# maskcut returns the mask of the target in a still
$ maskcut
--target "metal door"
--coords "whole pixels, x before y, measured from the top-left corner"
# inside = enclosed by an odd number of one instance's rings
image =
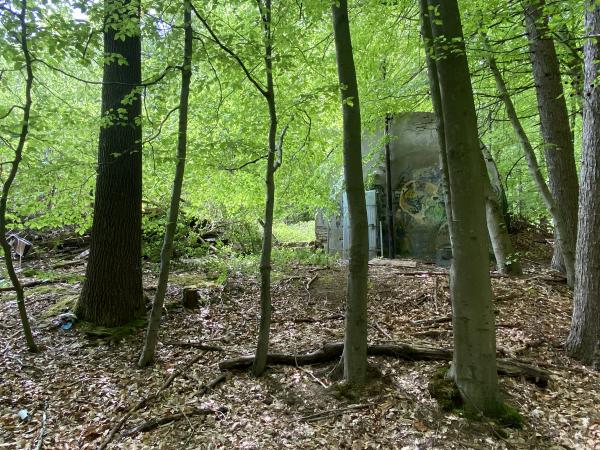
[[[369,250],[369,259],[374,259],[377,255],[377,229],[378,231],[376,191],[375,190],[365,191],[365,195],[367,214]],[[346,193],[344,192],[342,201],[343,223],[343,258],[349,258],[350,238],[350,227],[348,206]]]

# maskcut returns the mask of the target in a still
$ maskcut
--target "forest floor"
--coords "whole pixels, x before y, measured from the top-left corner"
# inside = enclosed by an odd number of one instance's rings
[[[257,328],[259,286],[255,277],[233,273],[222,283],[207,280],[202,271],[190,264],[176,264],[168,289],[169,306],[163,321],[156,365],[142,371],[135,366],[144,339],[141,329],[117,342],[91,337],[75,327],[66,330],[56,324],[56,314],[79,294],[85,259],[70,258],[59,262],[56,255],[44,255],[23,262],[22,277],[28,274],[59,273],[61,282],[26,288],[27,304],[37,341],[44,346],[39,355],[25,351],[13,293],[2,292],[0,312],[0,449],[94,449],[134,405],[160,388],[180,367],[184,369],[167,388],[128,417],[107,448],[137,449],[146,448],[168,449],[359,448],[563,449],[600,448],[600,375],[567,357],[563,347],[570,320],[570,292],[560,278],[554,277],[538,261],[526,260],[527,274],[520,278],[493,277],[499,355],[514,357],[546,369],[552,374],[548,388],[542,388],[522,379],[501,377],[501,387],[508,401],[520,411],[526,421],[523,429],[509,429],[485,420],[469,420],[456,413],[443,413],[428,392],[429,379],[444,363],[377,357],[369,359],[377,374],[361,398],[350,400],[339,395],[332,377],[336,364],[298,367],[274,366],[258,379],[244,371],[231,373],[211,390],[205,386],[220,375],[218,361],[254,352]],[[374,343],[399,342],[450,349],[452,342],[451,324],[445,318],[451,313],[446,270],[433,265],[371,264],[369,293],[370,341]],[[270,344],[273,351],[297,353],[315,350],[324,343],[342,340],[346,270],[342,263],[326,267],[299,265],[275,276],[273,288],[274,313]],[[192,311],[178,306],[182,288],[192,284],[201,290],[201,307]],[[134,429],[142,423],[172,415],[179,419],[145,432]],[[156,281],[154,264],[145,272],[145,285],[151,298]],[[211,350],[185,346],[187,341],[216,347]]]

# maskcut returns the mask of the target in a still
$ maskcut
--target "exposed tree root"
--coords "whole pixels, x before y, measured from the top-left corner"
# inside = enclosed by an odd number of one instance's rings
[[[413,346],[405,343],[396,344],[373,344],[368,346],[368,356],[385,356],[414,361],[419,360],[436,361],[434,360],[448,361],[452,360],[453,353],[451,349]],[[342,356],[343,346],[342,342],[325,343],[321,348],[311,353],[299,354],[269,353],[267,363],[271,365],[287,365],[298,366],[331,362]],[[550,376],[550,372],[526,363],[511,359],[497,358],[498,374],[514,377],[522,377],[541,387],[547,386]],[[252,365],[254,359],[254,355],[249,355],[222,361],[218,364],[221,370],[246,369]]]

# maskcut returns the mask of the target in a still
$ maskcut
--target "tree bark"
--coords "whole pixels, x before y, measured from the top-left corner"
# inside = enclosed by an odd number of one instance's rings
[[[508,230],[510,230],[510,215],[508,211],[508,202],[506,194],[497,165],[488,147],[482,143],[481,148],[491,185],[498,199],[504,221]]]
[[[573,286],[574,276],[575,250],[577,231],[578,186],[577,174],[567,108],[562,85],[559,63],[554,44],[549,34],[548,19],[544,14],[545,0],[532,0],[525,5],[525,21],[529,44],[529,52],[532,65],[544,147],[544,151],[548,173],[550,188],[557,207],[557,213],[563,225],[555,234],[558,238],[557,245],[561,252],[569,286]],[[553,258],[553,267],[560,270],[558,255]]]
[[[393,120],[393,116],[391,114],[387,114],[385,118],[384,137],[385,135],[385,157],[386,179],[386,205],[387,227],[388,259],[395,259],[395,237],[394,214],[394,207],[393,188],[391,168],[390,128],[391,121]],[[381,248],[383,249],[383,243],[381,243]],[[381,256],[383,257],[383,250]]]
[[[522,275],[522,268],[511,241],[507,226],[505,222],[498,192],[493,186],[491,180],[491,175],[486,168],[490,166],[496,167],[484,143],[480,142],[483,158],[481,166],[484,182],[484,191],[486,206],[486,217],[488,232],[494,253],[498,272],[509,275]]]
[[[167,222],[165,232],[163,245],[161,251],[161,261],[158,284],[147,329],[144,347],[138,365],[144,367],[154,360],[162,312],[169,274],[170,265],[173,249],[173,244],[178,217],[186,162],[189,99],[192,69],[193,35],[191,20],[191,5],[190,0],[183,0],[184,41],[183,58],[179,107],[178,139],[177,146],[177,159]]]
[[[583,127],[583,147],[578,230],[573,314],[571,328],[567,343],[568,352],[577,359],[600,368],[600,89],[597,84],[599,72],[600,48],[600,6],[593,0],[586,1],[585,26],[587,37],[584,41],[584,68]]]
[[[271,28],[272,21],[271,0],[258,0],[259,11],[263,30],[264,42],[264,60],[267,83],[265,97],[268,103],[269,117],[268,153],[265,177],[266,193],[262,247],[260,263],[260,278],[261,282],[260,299],[260,307],[261,311],[258,340],[252,372],[256,377],[263,374],[266,369],[272,311],[271,286],[271,260],[273,233],[273,219],[275,199],[275,186],[274,175],[281,162],[281,152],[279,159],[275,160],[277,153],[282,151],[283,139],[283,134],[277,149],[276,137],[278,122],[276,108],[272,61],[273,46]]]
[[[27,0],[21,0],[21,10],[19,15],[20,29],[19,40],[25,63],[26,74],[25,87],[25,102],[22,109],[23,113],[20,133],[13,161],[10,164],[10,171],[3,184],[0,200],[0,245],[3,251],[3,255],[8,275],[16,293],[17,305],[27,347],[32,352],[37,352],[38,348],[34,339],[26,310],[23,286],[17,276],[12,259],[11,248],[6,238],[6,217],[7,203],[10,191],[18,170],[29,131],[29,124],[32,102],[31,93],[34,79],[31,56],[28,45],[26,14],[27,14]]]
[[[84,286],[76,308],[77,318],[104,326],[118,326],[124,324],[144,313],[141,260],[142,140],[141,117],[141,46],[139,26],[140,11],[131,0],[105,0],[104,55],[120,55],[128,62],[122,65],[117,58],[106,57],[104,67],[102,93],[102,125],[99,138],[99,151],[92,236]],[[120,34],[129,29],[124,39]],[[131,22],[137,24],[132,29]]]
[[[451,199],[451,218],[450,231],[452,238],[453,259],[450,274],[451,295],[453,308],[453,328],[454,338],[453,377],[466,404],[475,410],[491,416],[499,414],[501,405],[498,392],[496,362],[495,328],[490,278],[488,269],[489,261],[487,240],[483,174],[481,170],[483,163],[479,143],[476,114],[457,0],[429,0],[430,11],[437,15],[430,20],[435,53],[435,64],[438,76],[445,135],[445,141]]]
[[[421,31],[424,47],[431,98],[436,120],[436,128],[440,150],[439,161],[439,165],[441,176],[441,184],[443,192],[445,209],[449,230],[452,222],[452,215],[451,200],[449,186],[449,179],[447,159],[441,95],[436,64],[434,58],[433,39],[429,13],[428,8],[428,0],[419,0],[420,6],[420,11]],[[449,233],[451,241],[453,236]]]
[[[488,65],[494,77],[499,95],[504,104],[509,119],[523,150],[528,169],[543,200],[555,224],[555,231],[559,231],[569,226],[564,222],[565,218],[564,214],[559,214],[558,206],[545,180],[538,163],[535,151],[521,123],[509,94],[504,80],[496,63],[495,58],[489,52],[488,59]],[[558,238],[561,239],[561,234],[557,233]],[[567,231],[563,235],[568,236]],[[566,243],[564,246],[569,247]]]
[[[350,248],[348,286],[346,304],[344,361],[344,378],[349,384],[360,386],[366,382],[367,356],[367,291],[368,269],[368,234],[365,195],[362,171],[361,140],[361,122],[359,97],[349,24],[347,0],[341,0],[332,5],[332,19],[343,114],[343,140],[344,172],[350,223]]]

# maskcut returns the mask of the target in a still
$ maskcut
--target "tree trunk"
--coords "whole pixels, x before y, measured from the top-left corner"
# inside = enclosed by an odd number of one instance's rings
[[[496,163],[490,151],[486,145],[481,142],[481,148],[482,152],[492,188],[496,194],[499,202],[504,221],[508,230],[510,230],[510,215],[508,211],[508,202],[505,189],[502,183],[501,177]]]
[[[32,352],[37,352],[38,348],[34,339],[27,314],[23,287],[14,268],[10,246],[6,238],[6,213],[8,197],[22,159],[22,155],[29,131],[29,124],[32,101],[31,95],[34,78],[32,68],[32,61],[28,45],[26,16],[27,12],[27,0],[22,0],[19,17],[20,27],[20,32],[19,36],[21,48],[25,62],[26,73],[25,88],[25,102],[22,109],[23,115],[20,134],[13,161],[10,164],[10,171],[3,184],[0,200],[0,245],[3,251],[3,255],[8,275],[14,288],[16,294],[18,311],[22,325],[27,347]]]
[[[420,6],[421,31],[424,47],[431,98],[436,120],[436,128],[440,150],[439,165],[441,176],[441,184],[443,191],[444,203],[448,226],[450,240],[452,240],[452,235],[450,231],[450,227],[452,223],[452,215],[451,200],[449,187],[449,177],[446,151],[445,134],[441,96],[436,64],[434,57],[433,41],[432,32],[428,7],[428,0],[419,0]]]
[[[543,176],[540,168],[532,145],[520,121],[507,89],[506,85],[494,58],[488,49],[488,64],[494,77],[500,98],[504,103],[507,115],[524,152],[525,158],[529,171],[544,202],[552,218],[555,225],[555,231],[559,231],[568,227],[564,221],[566,217],[558,212],[558,206]],[[565,245],[557,245],[557,247],[569,247],[566,243]],[[556,236],[561,239],[562,234],[556,233]],[[564,234],[568,237],[568,232]]]
[[[504,217],[498,192],[493,186],[491,180],[493,175],[488,172],[487,168],[491,166],[495,168],[496,166],[491,156],[484,143],[480,141],[483,159],[485,163],[481,165],[484,182],[484,187],[486,206],[486,217],[488,232],[495,256],[497,269],[501,274],[514,275],[522,275],[522,268],[517,256],[515,253]]]
[[[387,114],[385,118],[384,137],[385,135],[385,157],[386,179],[386,205],[387,227],[388,259],[395,259],[395,237],[394,214],[394,199],[391,166],[390,132],[390,125],[393,118],[391,114]],[[383,249],[383,241],[380,246]],[[383,250],[381,256],[383,257]]]
[[[158,284],[147,329],[144,347],[138,365],[144,367],[154,360],[162,312],[169,274],[170,263],[172,255],[174,239],[178,217],[185,168],[187,147],[188,107],[192,69],[193,33],[191,21],[191,5],[190,0],[183,0],[184,15],[184,41],[183,60],[179,109],[179,123],[177,149],[177,160],[168,216],[165,232],[163,245],[161,251],[161,261]]]
[[[260,278],[261,282],[260,301],[261,313],[257,346],[252,371],[255,376],[259,376],[264,373],[267,363],[272,308],[271,291],[271,258],[273,234],[273,218],[275,198],[275,188],[274,175],[281,162],[281,158],[276,162],[275,157],[278,151],[282,151],[282,141],[278,150],[276,142],[277,124],[277,118],[272,63],[271,0],[258,0],[259,11],[263,30],[265,50],[264,58],[267,83],[265,98],[268,104],[270,122],[269,126],[267,167],[265,176],[266,194],[262,247],[260,263]]]
[[[361,121],[358,88],[350,33],[347,0],[341,0],[332,5],[332,18],[343,115],[343,140],[344,172],[350,223],[350,248],[348,285],[346,305],[344,359],[344,378],[351,385],[363,385],[366,380],[367,356],[367,291],[368,269],[368,234],[365,195],[362,171],[361,140]]]
[[[497,382],[496,361],[495,328],[490,277],[485,213],[484,182],[481,168],[483,164],[479,143],[476,114],[457,0],[429,0],[429,7],[437,16],[430,21],[435,52],[435,57],[442,107],[449,181],[451,217],[450,231],[452,238],[453,259],[450,274],[451,295],[453,308],[453,330],[454,336],[453,377],[466,404],[476,411],[492,416],[501,413]]]
[[[544,147],[544,151],[548,172],[550,188],[557,207],[556,212],[564,226],[559,226],[557,246],[560,246],[569,286],[573,286],[574,274],[575,250],[577,231],[578,182],[568,114],[560,73],[560,68],[553,40],[549,37],[548,20],[543,11],[546,0],[531,0],[525,7],[525,21],[529,44],[529,52],[532,65]],[[554,257],[554,268],[560,269]]]
[[[104,66],[102,93],[102,125],[99,138],[99,150],[93,225],[89,258],[86,270],[86,278],[76,310],[77,318],[105,326],[118,326],[126,323],[144,313],[141,260],[142,137],[141,122],[141,47],[139,27],[139,8],[127,8],[131,1],[105,0],[104,55],[121,55],[128,63],[123,65],[118,58],[106,58]],[[128,33],[125,37],[118,35],[126,29]]]
[[[574,297],[574,308],[570,333],[567,342],[567,349],[572,356],[584,362],[600,368],[600,90],[597,83],[599,73],[600,47],[600,8],[596,1],[588,0],[586,4],[585,27],[588,38],[584,40],[584,90],[583,113],[583,147],[577,249]]]

